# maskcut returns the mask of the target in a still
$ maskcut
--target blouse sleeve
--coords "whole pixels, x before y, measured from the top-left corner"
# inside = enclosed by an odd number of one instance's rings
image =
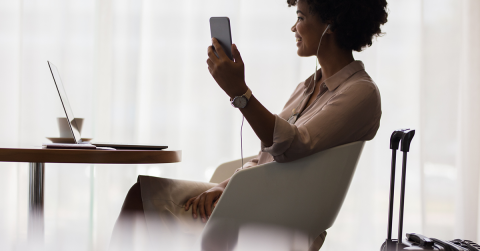
[[[270,153],[276,162],[289,162],[332,147],[360,140],[369,140],[374,136],[378,128],[381,111],[378,90],[374,84],[367,82],[361,82],[347,88],[330,99],[323,108],[322,108],[308,120],[302,124],[290,124],[284,119],[276,115],[273,139],[273,144],[266,148],[262,142],[261,151]],[[372,130],[374,135],[366,137]]]

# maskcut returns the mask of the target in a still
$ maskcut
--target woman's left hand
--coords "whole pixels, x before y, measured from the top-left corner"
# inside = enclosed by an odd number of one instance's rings
[[[234,61],[230,60],[224,51],[222,47],[216,38],[212,38],[213,46],[208,46],[208,57],[207,62],[209,71],[220,87],[232,98],[236,96],[241,96],[246,92],[248,88],[245,82],[244,71],[244,64],[240,54],[235,44],[233,44],[231,49]],[[214,48],[217,53],[218,57],[214,54]]]
[[[213,209],[216,205],[225,188],[222,186],[218,185],[206,191],[197,196],[190,198],[187,202],[184,207],[187,212],[189,209],[192,205],[192,215],[196,220],[198,213],[203,221],[205,223],[212,213]]]

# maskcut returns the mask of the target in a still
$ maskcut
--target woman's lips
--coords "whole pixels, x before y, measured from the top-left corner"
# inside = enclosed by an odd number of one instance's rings
[[[302,39],[298,37],[296,37],[297,46],[301,46],[300,45],[302,41]]]

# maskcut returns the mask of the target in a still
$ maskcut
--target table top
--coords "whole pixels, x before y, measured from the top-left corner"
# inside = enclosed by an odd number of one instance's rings
[[[0,162],[25,162],[48,163],[80,163],[103,164],[142,164],[165,163],[181,162],[181,150],[106,150],[84,149],[57,149],[35,148],[0,148]]]

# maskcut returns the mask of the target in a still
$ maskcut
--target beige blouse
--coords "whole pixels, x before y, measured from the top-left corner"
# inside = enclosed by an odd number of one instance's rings
[[[258,156],[245,164],[242,168],[246,168],[274,161],[281,162],[289,162],[326,149],[352,142],[373,139],[379,127],[381,112],[381,103],[380,96],[377,86],[367,73],[361,61],[354,61],[320,84],[321,91],[311,105],[305,108],[310,96],[304,97],[305,93],[312,95],[313,83],[309,86],[313,74],[306,80],[298,85],[280,114],[276,115],[273,139],[273,145],[267,148],[261,143],[261,150]],[[300,111],[299,116],[294,125],[287,122],[292,115],[294,109]]]

